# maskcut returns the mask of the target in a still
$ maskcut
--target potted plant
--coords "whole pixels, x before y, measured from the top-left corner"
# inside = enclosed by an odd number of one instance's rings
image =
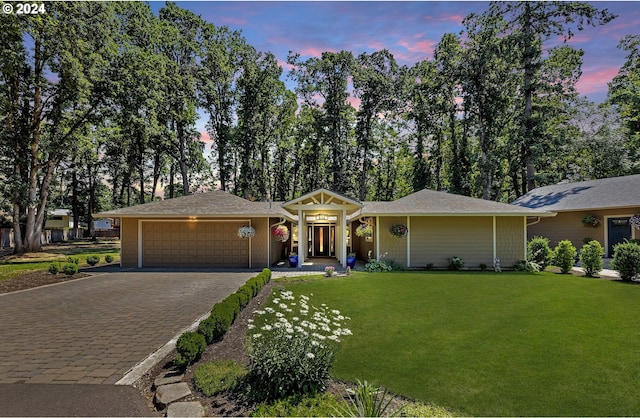
[[[273,236],[274,236],[277,241],[286,242],[289,238],[289,230],[287,226],[283,225],[277,225],[273,227],[271,231]]]
[[[371,237],[373,234],[373,227],[369,224],[361,224],[356,228],[355,232],[357,236],[362,237]]]
[[[352,252],[348,254],[347,259],[347,266],[352,269],[355,267],[356,259],[356,254],[353,252]]]
[[[255,236],[255,230],[253,227],[249,226],[243,226],[238,229],[238,236],[241,238],[250,238],[254,236]]]
[[[335,267],[333,266],[326,266],[325,269],[326,277],[332,277],[335,273]]]
[[[595,228],[599,226],[600,225],[600,221],[598,218],[591,214],[587,215],[586,215],[582,218],[582,222],[583,226],[587,227],[591,227]]]
[[[402,224],[395,224],[390,227],[390,233],[394,236],[399,238],[403,237],[408,234],[408,229],[406,225]]]
[[[293,252],[292,251],[289,255],[289,261],[290,267],[297,267],[298,263],[298,257],[297,253]]]

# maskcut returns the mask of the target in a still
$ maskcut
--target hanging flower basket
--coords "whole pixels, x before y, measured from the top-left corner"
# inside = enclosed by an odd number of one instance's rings
[[[596,217],[593,215],[587,215],[582,218],[582,222],[583,226],[587,227],[591,227],[595,228],[599,226],[600,224],[600,220]]]
[[[356,228],[355,232],[358,237],[371,237],[373,234],[373,228],[371,225],[367,224],[361,224]]]
[[[277,225],[273,227],[271,231],[276,240],[279,241],[284,242],[288,240],[290,235],[288,227],[284,225]]]
[[[636,214],[630,218],[629,222],[632,227],[638,229],[640,229],[640,214]]]
[[[402,224],[395,224],[390,227],[390,233],[394,236],[399,238],[403,237],[408,233],[408,229],[406,225]]]
[[[243,226],[238,229],[238,236],[241,238],[251,238],[255,236],[255,230],[253,227],[249,226]]]

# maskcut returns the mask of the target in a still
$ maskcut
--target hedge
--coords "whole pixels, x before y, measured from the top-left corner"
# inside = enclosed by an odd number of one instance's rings
[[[199,323],[197,333],[191,332],[185,332],[178,340],[176,347],[178,354],[173,362],[179,367],[185,368],[197,360],[205,349],[207,344],[211,344],[221,340],[241,311],[258,292],[271,280],[271,271],[265,268],[261,273],[250,279],[233,294],[214,305],[209,316]],[[200,352],[200,346],[204,342],[202,350]],[[193,337],[194,333],[198,337]]]

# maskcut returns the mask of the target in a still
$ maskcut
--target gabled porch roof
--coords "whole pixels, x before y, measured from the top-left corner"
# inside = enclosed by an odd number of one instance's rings
[[[355,200],[323,188],[319,189],[282,204],[282,208],[291,213],[297,215],[299,210],[330,211],[341,211],[345,209],[347,216],[359,210],[363,207],[362,203]]]

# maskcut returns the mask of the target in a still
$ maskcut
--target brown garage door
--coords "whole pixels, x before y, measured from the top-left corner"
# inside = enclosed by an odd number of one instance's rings
[[[234,221],[195,222],[177,221],[164,222],[142,222],[142,266],[147,267],[166,267],[170,266],[191,267],[249,267],[249,240],[238,238],[237,233],[239,227],[246,224],[246,222]]]

